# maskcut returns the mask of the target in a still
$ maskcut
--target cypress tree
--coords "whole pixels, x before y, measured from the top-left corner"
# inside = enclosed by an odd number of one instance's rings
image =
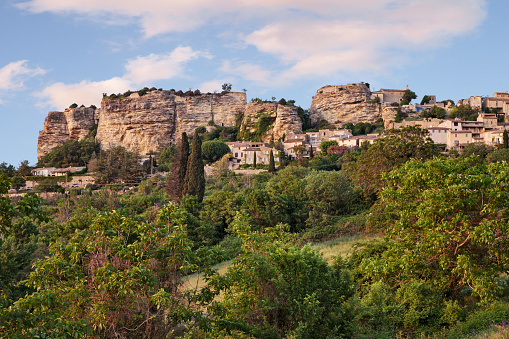
[[[185,187],[185,183],[188,164],[189,150],[189,143],[187,135],[184,131],[182,134],[180,149],[180,157],[178,166],[178,176],[177,189],[178,199],[184,195]]]
[[[172,166],[170,172],[167,176],[166,183],[166,190],[168,197],[169,197],[176,201],[183,196],[184,185],[187,168],[187,164],[189,155],[189,145],[187,135],[184,131],[181,139],[178,144],[177,150],[173,160]]]
[[[507,130],[504,129],[503,136],[503,148],[509,148],[509,139]]]
[[[269,159],[268,172],[273,173],[276,171],[275,166],[273,151],[271,150],[269,155]]]
[[[252,152],[254,153],[253,164],[255,170],[257,165],[256,151]]]
[[[205,183],[204,166],[201,151],[201,140],[199,136],[196,130],[193,137],[191,153],[188,160],[187,172],[186,173],[184,185],[184,194],[195,195],[200,203],[203,199],[205,188]]]
[[[313,151],[313,147],[311,144],[310,147],[309,157],[311,160],[314,156]]]

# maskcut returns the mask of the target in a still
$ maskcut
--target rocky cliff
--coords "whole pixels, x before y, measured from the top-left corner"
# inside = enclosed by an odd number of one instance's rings
[[[326,86],[319,89],[313,98],[310,110],[310,118],[312,124],[317,124],[320,120],[325,119],[331,124],[338,124],[364,122],[374,123],[377,119],[382,117],[380,104],[371,102],[371,93],[368,87],[364,84],[349,84],[342,86]]]
[[[53,112],[49,112],[45,120],[43,130],[39,132],[38,145],[38,157],[39,159],[51,151],[54,147],[62,145],[66,141],[72,139],[79,140],[86,136],[90,127],[92,127],[98,120],[100,110],[89,107],[81,107],[77,108],[69,108],[62,112],[55,111]]]
[[[243,114],[246,103],[246,93],[240,93],[188,95],[177,95],[172,91],[155,90],[147,92],[140,96],[137,91],[127,96],[115,96],[103,98],[100,111],[89,108],[81,108],[67,109],[63,112],[50,112],[45,120],[44,129],[40,132],[38,144],[38,157],[40,158],[51,151],[51,149],[62,144],[69,139],[82,139],[88,132],[88,128],[98,122],[97,139],[105,149],[115,146],[122,146],[129,150],[143,154],[147,154],[152,151],[157,152],[172,144],[184,131],[191,135],[197,127],[206,126],[210,121],[221,126],[234,126],[238,114]]]
[[[122,146],[129,150],[143,154],[160,151],[176,141],[183,131],[191,135],[197,127],[205,126],[211,121],[220,126],[234,126],[237,115],[243,113],[246,102],[246,93],[206,94],[194,96],[179,96],[170,91],[153,91],[141,96],[134,92],[129,98],[104,98],[101,105],[101,114],[98,127],[97,139],[101,143],[101,147],[106,149],[115,146]]]
[[[262,102],[258,103],[250,103],[246,105],[244,116],[242,123],[240,136],[243,141],[252,141],[275,142],[281,139],[285,136],[302,133],[302,121],[298,114],[298,108],[291,106],[281,105],[276,102]]]

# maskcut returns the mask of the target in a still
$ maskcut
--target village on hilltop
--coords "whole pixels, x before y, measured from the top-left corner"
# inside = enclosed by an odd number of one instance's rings
[[[366,82],[336,86],[325,86],[319,89],[313,99],[311,107],[306,113],[313,128],[303,129],[303,110],[293,105],[293,101],[264,101],[257,99],[247,104],[245,93],[230,92],[203,94],[197,91],[187,93],[149,89],[104,97],[101,108],[78,106],[74,104],[63,112],[50,112],[39,135],[38,152],[40,159],[67,140],[82,140],[93,125],[97,130],[97,140],[103,148],[121,146],[140,155],[144,162],[168,146],[176,143],[182,132],[192,133],[197,127],[209,132],[217,128],[236,126],[242,133],[237,140],[225,142],[231,152],[229,166],[233,171],[255,165],[269,165],[271,151],[277,165],[283,158],[288,160],[312,157],[322,152],[320,145],[325,141],[331,142],[343,150],[355,150],[363,145],[384,137],[384,130],[415,126],[427,130],[434,143],[443,145],[443,150],[455,150],[461,152],[466,145],[477,142],[495,146],[503,142],[503,134],[509,127],[506,117],[509,112],[509,92],[497,92],[491,97],[474,96],[461,100],[455,105],[452,100],[437,101],[435,95],[425,95],[420,104],[410,102],[417,96],[407,86],[405,90],[381,89],[372,92]],[[60,176],[80,171],[86,167],[70,167],[64,168],[42,167],[31,170],[34,176]],[[358,123],[383,124],[373,133],[354,135],[350,127]],[[93,183],[93,177],[89,177],[66,183],[67,187],[85,187]],[[474,114],[467,118],[449,115],[459,107],[468,107]],[[262,121],[266,125],[263,131],[255,129]],[[429,112],[441,112],[437,117]],[[250,140],[256,134],[256,140]]]

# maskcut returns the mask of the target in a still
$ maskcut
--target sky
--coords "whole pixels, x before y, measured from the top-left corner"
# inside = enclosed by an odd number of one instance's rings
[[[215,0],[1,0],[0,8],[0,161],[18,166],[21,160],[28,160],[32,166],[37,162],[37,139],[48,111],[62,111],[73,103],[99,106],[103,93],[117,93],[149,87],[181,90],[221,91],[222,83],[231,83],[233,91],[246,90],[248,101],[252,98],[296,100],[296,104],[308,110],[314,93],[323,86],[367,82],[373,91],[381,88],[404,89],[406,85],[418,95],[417,102],[425,95],[436,95],[438,100],[467,98],[472,95],[491,96],[495,91],[509,91],[509,68],[507,64],[509,22],[506,18],[509,8],[508,0]]]

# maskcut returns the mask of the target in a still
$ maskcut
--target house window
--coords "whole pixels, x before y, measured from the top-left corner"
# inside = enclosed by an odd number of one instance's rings
[[[246,154],[249,155],[250,153],[250,151],[246,151]]]
[[[455,134],[455,137],[457,137],[457,134]]]
[[[238,157],[238,153],[235,153],[235,157]]]

